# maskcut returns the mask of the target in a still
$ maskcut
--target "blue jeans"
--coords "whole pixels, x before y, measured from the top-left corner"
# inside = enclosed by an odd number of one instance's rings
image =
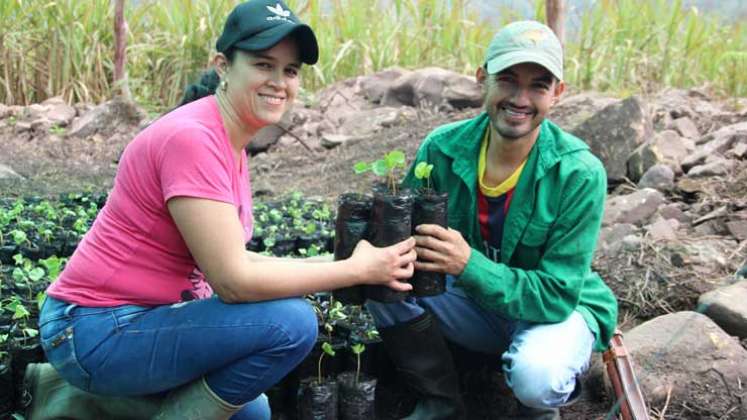
[[[247,404],[233,419],[270,419],[270,407],[263,392],[279,381],[307,356],[315,343],[318,329],[316,316],[310,305],[301,298],[239,304],[227,304],[215,298],[155,307],[129,305],[99,308],[79,306],[48,297],[43,305],[39,322],[42,345],[49,361],[68,382],[84,390],[101,395],[135,396],[163,393],[204,376],[209,387],[226,402],[237,405]]]
[[[563,406],[574,391],[577,378],[588,368],[594,337],[582,316],[575,310],[568,319],[556,324],[535,324],[527,322],[510,320],[481,308],[461,289],[453,286],[454,278],[447,275],[447,291],[442,295],[420,298],[412,298],[396,303],[381,303],[369,300],[366,305],[378,327],[387,327],[408,321],[422,314],[426,308],[438,319],[441,330],[446,338],[473,351],[489,354],[502,355],[503,369],[507,384],[513,391],[515,397],[526,406],[538,408]]]

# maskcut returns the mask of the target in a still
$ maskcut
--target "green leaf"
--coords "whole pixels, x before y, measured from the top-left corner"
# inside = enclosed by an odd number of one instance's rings
[[[372,169],[370,164],[366,162],[361,161],[356,163],[353,167],[355,174],[361,174],[367,172]]]
[[[15,304],[14,313],[12,319],[18,319],[27,318],[30,316],[30,312],[19,302],[16,306]]]
[[[421,162],[416,165],[414,172],[416,178],[421,180],[427,177],[426,173],[428,165],[427,162]]]
[[[305,234],[310,235],[316,232],[317,228],[316,224],[312,222],[308,222],[304,227],[304,233],[307,233]]]
[[[405,155],[403,151],[397,150],[393,150],[386,154],[385,160],[389,168],[401,167],[405,167]]]
[[[30,279],[34,281],[37,281],[43,278],[45,274],[44,270],[38,267],[37,267],[33,269],[28,273]]]
[[[378,176],[383,176],[381,177],[387,176],[391,168],[391,167],[388,166],[387,161],[383,160],[378,160],[373,163],[372,166],[372,171]]]
[[[365,351],[365,345],[361,343],[359,343],[351,346],[351,349],[353,353],[357,355],[360,354]]]
[[[12,278],[18,282],[20,282],[25,281],[26,277],[26,275],[22,269],[17,267],[13,270],[12,274]]]
[[[430,178],[432,170],[433,170],[434,165],[429,163],[425,171],[425,178]]]
[[[322,349],[324,352],[325,353],[331,356],[335,356],[335,350],[334,350],[329,342],[324,342],[322,345]]]
[[[28,337],[36,337],[38,334],[38,330],[31,328],[23,328],[23,333]]]

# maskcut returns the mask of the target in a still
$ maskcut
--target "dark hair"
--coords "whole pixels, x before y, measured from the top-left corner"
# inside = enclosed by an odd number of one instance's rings
[[[220,82],[220,79],[215,69],[210,69],[202,74],[198,82],[187,86],[181,101],[177,106],[178,107],[210,95],[214,94]],[[232,63],[236,54],[236,49],[230,48],[224,53],[230,65]]]

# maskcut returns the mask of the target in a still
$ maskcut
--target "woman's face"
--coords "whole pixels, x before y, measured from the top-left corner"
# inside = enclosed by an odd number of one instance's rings
[[[266,51],[254,52],[237,51],[232,64],[227,69],[224,79],[227,83],[227,89],[226,93],[233,108],[240,120],[251,127],[259,129],[267,125],[279,122],[284,113],[291,107],[297,94],[299,86],[299,75],[301,64],[299,59],[298,48],[294,40],[290,38],[286,38]]]

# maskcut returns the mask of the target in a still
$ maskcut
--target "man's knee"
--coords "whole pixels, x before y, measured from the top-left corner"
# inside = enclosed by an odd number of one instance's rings
[[[513,361],[510,371],[506,372],[508,382],[515,396],[524,406],[537,408],[556,407],[565,403],[576,387],[576,376],[566,366],[553,365],[536,358],[516,357]]]

